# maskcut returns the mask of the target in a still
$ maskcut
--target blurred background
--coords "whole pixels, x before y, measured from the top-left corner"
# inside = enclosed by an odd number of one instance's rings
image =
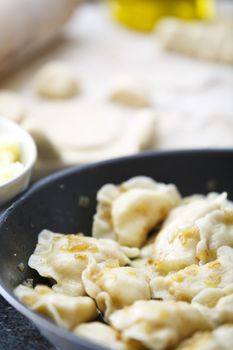
[[[174,149],[222,147],[233,147],[233,1],[229,0],[119,0],[97,1],[59,0],[0,0],[0,115],[15,121],[31,133],[38,146],[38,159],[34,175],[35,179],[68,166],[142,152],[147,149]]]

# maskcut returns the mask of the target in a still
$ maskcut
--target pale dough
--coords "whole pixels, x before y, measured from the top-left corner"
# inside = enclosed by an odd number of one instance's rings
[[[21,122],[24,117],[25,112],[24,107],[23,101],[19,94],[15,93],[14,91],[8,90],[0,90],[0,115],[4,117],[8,118],[16,122]]]
[[[44,230],[39,234],[38,243],[34,252],[30,257],[28,264],[32,268],[38,271],[41,276],[51,278],[57,282],[52,288],[56,292],[64,293],[70,295],[76,296],[85,294],[81,280],[81,276],[88,263],[88,259],[91,255],[98,263],[109,258],[118,260],[121,266],[131,263],[128,257],[128,252],[135,253],[134,249],[125,248],[110,240],[97,240],[92,237],[85,237],[81,235],[66,235],[50,232],[52,231]]]
[[[41,313],[45,316],[52,320],[58,325],[67,329],[72,329],[81,323],[91,321],[96,318],[97,314],[96,306],[94,302],[91,298],[84,296],[76,297],[68,296],[64,294],[56,292],[56,294],[50,287],[43,285],[37,285],[34,289],[20,284],[14,291],[14,292],[18,299],[33,310]]]
[[[203,59],[218,61],[229,64],[233,64],[233,44],[232,40],[233,32],[233,21],[227,22],[221,21],[217,21],[209,23],[205,23],[200,21],[194,21],[191,23],[185,22],[181,20],[171,19],[165,19],[160,22],[156,29],[156,34],[158,36],[163,47],[169,51],[173,51],[189,55]]]
[[[119,108],[115,106],[108,104],[81,102],[75,104],[71,101],[66,101],[61,103],[45,103],[33,106],[33,108],[29,109],[28,118],[23,121],[22,126],[32,134],[36,141],[39,152],[39,160],[36,166],[35,174],[36,178],[40,177],[60,168],[77,164],[85,163],[122,156],[133,154],[143,149],[148,148],[153,144],[156,127],[156,116],[153,110],[149,109],[134,111]],[[43,150],[45,141],[50,144],[49,151],[50,159],[45,159]],[[60,155],[60,158],[57,157],[57,151]]]
[[[140,300],[129,306],[115,312],[110,315],[110,325],[122,333],[123,338],[138,341],[144,345],[146,349],[155,350],[164,350],[171,349],[181,341],[191,336],[198,331],[212,330],[212,324],[205,315],[200,312],[191,305],[184,302],[161,301],[155,300]]]
[[[231,324],[227,324],[222,326],[211,332],[199,332],[197,333],[192,337],[186,340],[179,345],[175,350],[232,350],[233,346],[233,325]]]
[[[74,73],[69,65],[63,62],[53,61],[55,62],[50,62],[44,65],[38,72],[35,78],[35,85],[37,93],[42,96],[47,98],[62,99],[71,97],[77,94],[80,88],[78,80]]]
[[[149,94],[145,87],[143,83],[138,81],[134,78],[129,76],[124,76],[118,78],[113,82],[108,95],[110,101],[115,102],[120,104],[138,108],[145,107],[149,107],[150,103]]]
[[[98,322],[91,322],[89,323],[84,323],[80,325],[79,325],[72,331],[77,335],[86,338],[91,341],[92,341],[101,345],[103,345],[103,339],[104,341],[104,346],[108,347],[112,349],[125,349],[124,345],[121,341],[120,339],[119,332],[118,332],[111,327],[105,324]]]
[[[151,108],[146,108],[141,110],[136,113],[137,123],[135,123],[135,125],[137,132],[137,138],[139,142],[140,148],[141,149],[147,149],[149,148],[156,143],[157,134],[160,132],[158,132],[157,117],[158,119],[156,112]]]
[[[77,326],[73,331],[73,333],[79,336],[83,337],[100,345],[103,345],[108,348],[112,350],[145,350],[145,348],[138,343],[134,342],[127,341],[126,339],[122,339],[120,333],[110,326],[106,324],[97,321],[95,322],[84,323]],[[104,339],[104,344],[102,343]]]

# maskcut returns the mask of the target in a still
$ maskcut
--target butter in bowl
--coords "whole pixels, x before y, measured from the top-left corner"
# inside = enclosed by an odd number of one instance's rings
[[[13,122],[8,120],[4,117],[0,117],[0,206],[7,202],[27,188],[36,159],[37,153],[35,144],[31,136],[22,128]]]

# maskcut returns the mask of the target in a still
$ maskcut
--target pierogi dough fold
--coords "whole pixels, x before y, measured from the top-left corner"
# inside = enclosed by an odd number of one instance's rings
[[[85,291],[82,284],[81,275],[88,263],[88,259],[91,255],[97,262],[100,262],[110,258],[119,261],[119,265],[122,266],[130,264],[130,260],[128,256],[133,257],[138,255],[138,250],[134,248],[122,247],[116,242],[106,239],[98,239],[81,235],[69,234],[68,235],[55,233],[44,229],[39,235],[38,239],[38,243],[34,252],[29,259],[29,266],[37,271],[41,276],[49,278],[57,282],[52,287],[54,291],[64,293],[72,296],[85,295]]]
[[[120,244],[132,247],[141,247],[145,242],[149,232],[158,224],[165,219],[171,209],[180,203],[181,197],[175,185],[159,183],[155,182],[152,178],[141,176],[131,179],[119,185],[108,184],[103,186],[97,193],[97,212],[94,217],[93,228],[93,236],[97,238],[111,238],[119,242]]]

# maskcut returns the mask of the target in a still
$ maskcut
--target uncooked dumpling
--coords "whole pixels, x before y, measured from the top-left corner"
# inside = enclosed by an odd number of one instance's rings
[[[38,94],[44,97],[49,98],[62,99],[74,96],[78,92],[79,88],[79,84],[77,79],[74,73],[67,63],[59,62],[51,62],[44,65],[39,71],[36,76],[35,81],[36,90]]]
[[[90,103],[87,101],[81,101],[75,104],[73,100],[67,100],[60,103],[49,101],[42,101],[29,110],[27,119],[23,121],[22,126],[36,135],[36,139],[39,150],[39,162],[35,170],[35,176],[40,177],[58,169],[69,166],[97,161],[136,153],[145,148],[154,144],[156,129],[156,116],[154,111],[149,109],[136,111],[120,109],[116,106],[104,103]],[[60,154],[60,159],[40,157],[40,153],[45,154],[43,139],[49,140],[50,145],[49,150],[50,155],[54,154],[51,150],[51,146]]]
[[[214,61],[220,61],[224,63],[233,64],[233,45],[232,41],[233,29],[233,22],[215,21],[210,22],[194,21],[191,23],[181,20],[167,18],[161,21],[156,28],[156,33],[158,36],[163,47],[167,50],[189,55],[203,59],[206,59]]]
[[[148,93],[142,83],[140,83],[135,79],[131,77],[125,76],[119,78],[115,81],[110,89],[109,93],[109,97],[110,101],[111,101],[121,104],[133,107],[141,108],[150,106],[149,94]]]

